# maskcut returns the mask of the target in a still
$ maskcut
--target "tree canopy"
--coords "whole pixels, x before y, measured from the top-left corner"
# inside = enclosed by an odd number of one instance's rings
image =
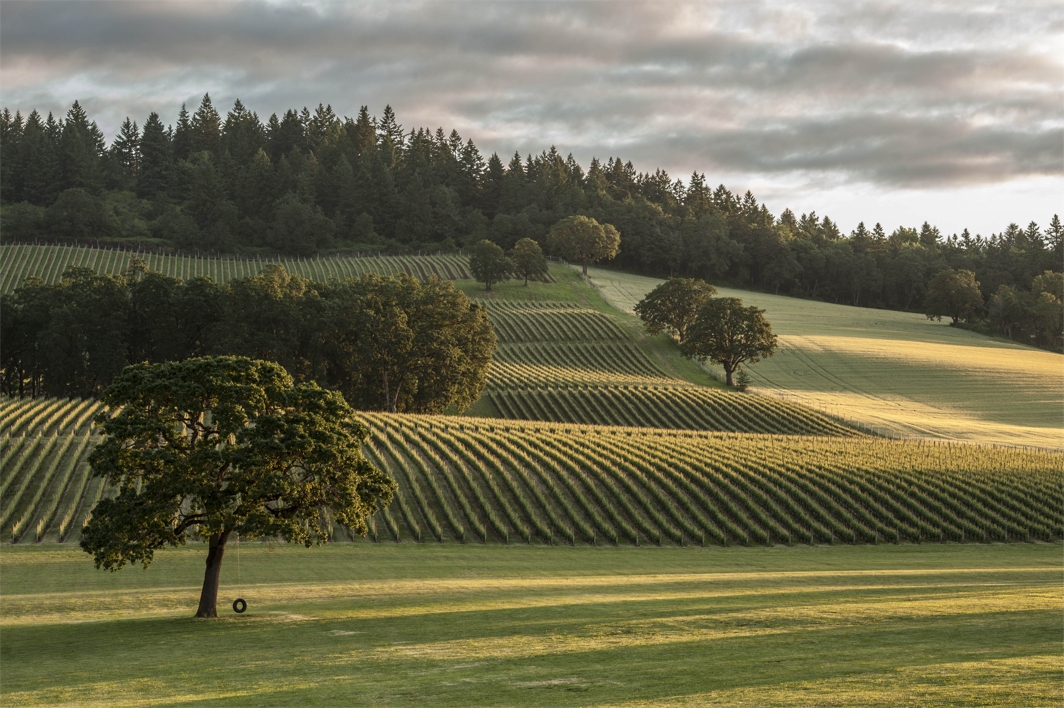
[[[60,284],[50,285],[30,279],[12,295],[0,298],[3,346],[0,350],[0,390],[9,395],[95,396],[131,361],[165,362],[207,355],[236,355],[278,362],[298,381],[316,381],[328,388],[341,391],[350,403],[360,409],[431,413],[463,410],[475,401],[485,385],[488,365],[495,350],[494,330],[485,312],[449,282],[432,279],[424,283],[408,276],[371,276],[322,284],[292,275],[277,264],[267,266],[257,275],[218,286],[205,277],[184,281],[131,267],[124,276],[98,276],[86,269],[68,268]]]
[[[524,279],[524,284],[527,288],[529,279],[541,279],[547,275],[549,271],[548,265],[540,246],[536,241],[530,238],[522,238],[516,242],[512,251],[511,258],[514,273]]]
[[[618,155],[582,165],[553,146],[528,155],[482,155],[476,145],[453,130],[403,127],[390,106],[375,118],[365,106],[352,117],[338,116],[329,105],[293,109],[261,118],[238,100],[224,115],[206,94],[197,106],[181,107],[170,125],[154,110],[141,120],[127,119],[110,144],[78,102],[64,115],[0,111],[0,211],[5,241],[152,243],[184,251],[306,254],[332,250],[412,252],[421,249],[465,249],[486,238],[509,252],[520,239],[534,239],[547,253],[581,261],[554,248],[547,236],[552,226],[567,217],[586,216],[623,233],[624,249],[611,258],[615,266],[647,275],[696,277],[740,287],[840,303],[912,311],[921,309],[932,277],[944,269],[972,271],[987,304],[1002,284],[1027,293],[1035,276],[1064,269],[1064,229],[1058,215],[1048,213],[1042,225],[1024,217],[994,233],[942,233],[930,223],[901,226],[889,233],[878,224],[859,223],[846,235],[830,217],[814,212],[773,214],[749,192],[733,192],[697,171],[681,180],[660,169],[641,171]],[[1033,305],[1011,337],[1046,346]]]
[[[484,282],[486,291],[491,291],[494,283],[509,279],[514,268],[514,264],[506,255],[502,248],[487,239],[483,239],[472,247],[469,259],[469,268],[474,278],[479,282]]]
[[[326,367],[325,382],[341,391],[351,404],[361,409],[378,409],[394,412],[438,413],[464,410],[478,399],[487,381],[488,368],[497,345],[494,330],[485,310],[448,282],[431,277],[426,283],[405,275],[386,277],[371,274],[320,290],[322,305],[322,322],[328,340],[323,361]]]
[[[678,278],[670,278],[646,295],[634,308],[636,313],[643,321],[648,333],[656,335],[665,330],[676,336],[681,344],[685,341],[688,326],[694,321],[702,305],[710,298],[716,295],[716,288],[700,279]]]
[[[690,326],[681,350],[686,357],[703,362],[707,359],[723,367],[726,375],[726,383],[730,386],[734,385],[733,374],[743,363],[755,363],[764,358],[773,356],[777,343],[777,337],[772,333],[770,323],[764,318],[764,311],[753,306],[744,307],[741,298],[709,298],[699,309],[695,320]]]
[[[81,547],[93,556],[97,567],[115,571],[130,563],[151,564],[156,549],[186,544],[192,532],[210,541],[197,617],[217,617],[216,605],[221,564],[227,540],[233,532],[247,538],[278,538],[307,545],[329,541],[335,521],[364,536],[367,531],[366,518],[389,503],[397,488],[393,480],[364,459],[361,449],[368,437],[368,428],[351,418],[353,412],[340,395],[311,384],[296,384],[281,365],[239,357],[209,357],[159,364],[139,364],[125,368],[103,394],[108,410],[96,418],[104,437],[89,456],[93,476],[107,479],[118,494],[99,501],[82,533]]]
[[[587,267],[591,263],[614,258],[620,251],[620,233],[610,224],[601,224],[594,219],[586,216],[576,215],[561,220],[552,227],[548,236],[548,242],[551,248],[568,259],[582,264],[583,276],[587,276]]]
[[[973,272],[969,270],[959,270],[947,269],[937,273],[929,282],[925,299],[925,311],[928,316],[941,318],[944,314],[950,316],[955,325],[962,318],[969,319],[983,304],[983,298]]]

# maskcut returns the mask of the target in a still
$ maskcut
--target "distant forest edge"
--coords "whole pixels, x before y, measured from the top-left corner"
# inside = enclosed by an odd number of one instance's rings
[[[1054,214],[1047,225],[1014,223],[987,237],[964,232],[947,236],[930,224],[887,232],[879,225],[860,225],[846,236],[827,215],[783,213],[776,217],[749,192],[740,197],[721,185],[713,189],[697,171],[686,184],[663,171],[641,172],[620,158],[594,159],[586,169],[553,147],[537,155],[484,158],[474,143],[453,131],[402,128],[390,106],[377,119],[364,106],[356,118],[339,117],[327,106],[271,115],[265,123],[238,101],[223,118],[206,95],[191,115],[183,105],[175,125],[166,126],[154,111],[141,126],[128,118],[111,144],[76,101],[63,118],[2,111],[0,123],[0,217],[5,242],[105,243],[178,249],[185,252],[271,254],[304,257],[326,251],[451,251],[487,238],[508,249],[525,236],[546,245],[546,232],[557,220],[580,213],[616,227],[622,238],[615,266],[645,274],[695,276],[714,282],[846,304],[904,310],[921,310],[933,278],[944,271],[971,271],[978,284],[979,304],[966,313],[967,326],[1053,349],[1061,349],[1061,278],[1035,280],[1046,271],[1060,273],[1064,262],[1064,226]]]

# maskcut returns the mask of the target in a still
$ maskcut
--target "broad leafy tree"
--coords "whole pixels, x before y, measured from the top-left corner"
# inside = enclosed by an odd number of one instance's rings
[[[587,275],[588,264],[616,257],[620,251],[620,233],[610,224],[602,224],[587,216],[576,215],[565,218],[554,224],[549,233],[548,240],[551,249],[563,255],[566,259],[581,263],[583,275]]]
[[[89,456],[94,477],[106,478],[118,493],[97,503],[83,532],[81,547],[93,556],[97,567],[115,571],[130,563],[151,564],[156,549],[187,544],[192,533],[208,540],[208,553],[197,617],[216,617],[220,572],[227,541],[234,532],[245,538],[278,538],[308,546],[330,540],[334,521],[364,536],[367,518],[389,502],[397,489],[394,481],[363,458],[361,450],[369,435],[365,426],[351,418],[352,412],[340,395],[309,384],[294,385],[290,376],[277,364],[237,357],[196,358],[176,363],[128,366],[113,382],[102,398],[109,408],[96,419],[105,437]]]
[[[509,279],[514,268],[514,264],[505,254],[502,248],[491,241],[484,239],[473,246],[469,261],[470,271],[476,280],[485,284],[485,289],[490,292],[494,283]]]
[[[514,273],[524,279],[524,284],[527,288],[529,279],[541,279],[548,274],[548,265],[541,248],[537,242],[530,238],[521,238],[514,246],[511,258]]]
[[[733,373],[744,363],[755,363],[774,354],[777,344],[777,337],[772,333],[770,323],[764,318],[764,311],[753,306],[744,307],[741,298],[710,298],[699,308],[695,321],[688,327],[686,339],[680,347],[685,357],[703,362],[709,360],[721,366],[725,371],[727,385],[734,386]]]
[[[701,306],[716,294],[716,288],[700,279],[678,278],[671,278],[646,295],[634,308],[636,313],[643,321],[647,331],[654,336],[664,331],[676,336],[681,344],[685,341],[688,326],[694,321]]]
[[[329,387],[339,389],[355,408],[393,412],[439,413],[451,410],[460,412],[476,401],[486,384],[488,367],[497,345],[494,329],[484,308],[476,304],[449,282],[432,278],[424,283],[407,275],[384,277],[373,274],[318,289],[321,301],[321,344],[324,350],[318,357],[325,369],[323,376]]]
[[[967,320],[983,305],[983,298],[973,272],[969,270],[958,270],[948,269],[938,272],[929,282],[925,298],[925,313],[930,317],[940,318],[945,315],[951,317],[953,324],[957,323],[963,318]]]

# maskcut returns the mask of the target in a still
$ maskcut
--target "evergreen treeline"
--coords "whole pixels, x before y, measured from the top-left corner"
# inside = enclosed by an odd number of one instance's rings
[[[127,119],[111,145],[76,102],[63,119],[3,111],[0,123],[0,191],[4,236],[7,240],[120,241],[212,252],[267,250],[296,255],[343,249],[413,250],[464,247],[486,238],[509,250],[523,237],[547,247],[547,230],[562,218],[580,214],[617,228],[623,240],[614,265],[652,275],[682,275],[839,303],[919,311],[932,277],[946,269],[973,271],[986,304],[1005,286],[1022,295],[1045,270],[1060,272],[1064,261],[1064,227],[1055,215],[1047,226],[1010,224],[1001,234],[945,236],[926,221],[920,228],[858,227],[847,236],[825,215],[772,214],[750,194],[734,195],[722,185],[714,189],[696,172],[686,185],[661,170],[644,174],[619,158],[591,162],[587,169],[552,148],[535,156],[487,157],[455,131],[404,130],[389,106],[375,119],[364,106],[355,118],[340,118],[327,106],[271,115],[265,123],[238,101],[223,117],[206,95],[193,114],[182,107],[175,125],[167,126],[154,111],[141,125]],[[1005,328],[989,322],[994,331],[1030,341],[1034,328]]]
[[[0,296],[0,391],[9,396],[89,397],[99,395],[129,363],[156,363],[212,355],[235,355],[278,362],[298,381],[315,381],[324,387],[341,391],[348,403],[360,410],[441,413],[453,408],[462,411],[477,400],[486,383],[487,369],[496,346],[494,331],[485,311],[448,282],[433,278],[424,283],[407,275],[384,277],[372,274],[339,282],[323,283],[288,274],[281,265],[269,265],[255,277],[236,279],[221,287],[205,276],[184,281],[147,270],[142,260],[134,257],[122,276],[100,275],[87,267],[69,266],[60,282],[52,286],[32,277],[13,293]]]

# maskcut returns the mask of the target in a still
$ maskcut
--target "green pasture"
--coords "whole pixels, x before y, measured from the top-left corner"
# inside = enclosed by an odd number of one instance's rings
[[[359,543],[310,548],[245,544],[227,551],[221,595],[227,605],[237,594],[247,599],[250,610],[239,617],[225,607],[219,620],[192,620],[206,550],[199,546],[162,552],[148,571],[132,566],[115,574],[94,570],[89,557],[74,548],[4,546],[0,558],[1,701],[4,706],[581,705],[1060,705],[1064,700],[1060,624],[1064,601],[1060,544],[764,548],[548,548]]]
[[[756,386],[891,434],[906,436],[935,437],[1002,444],[1064,447],[1064,356],[957,329],[919,314],[853,307],[719,287],[720,296],[741,297],[745,303],[763,308],[781,342],[776,356],[748,368]],[[591,268],[589,278],[602,297],[626,312],[661,280]]]

